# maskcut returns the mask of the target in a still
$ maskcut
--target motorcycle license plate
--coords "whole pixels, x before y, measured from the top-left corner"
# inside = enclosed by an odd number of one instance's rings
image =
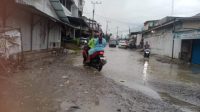
[[[106,64],[107,62],[105,57],[100,57],[101,60],[103,64]]]

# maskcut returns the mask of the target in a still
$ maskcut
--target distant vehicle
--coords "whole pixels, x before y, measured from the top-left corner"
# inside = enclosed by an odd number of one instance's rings
[[[150,56],[150,49],[145,49],[144,52],[144,58],[149,58]]]
[[[125,40],[120,40],[118,46],[120,48],[128,48],[128,42]]]
[[[80,42],[82,45],[87,41],[88,43],[88,38],[86,38],[82,37],[81,39],[80,37]]]
[[[117,41],[115,40],[110,40],[109,45],[109,47],[116,47],[117,45]]]
[[[135,48],[136,48],[136,43],[134,39],[132,39],[128,41],[128,48],[132,49]]]

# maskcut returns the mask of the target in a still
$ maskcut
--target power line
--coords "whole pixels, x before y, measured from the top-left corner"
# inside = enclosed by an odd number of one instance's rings
[[[94,20],[95,10],[95,5],[102,4],[101,2],[95,1],[91,1],[91,3],[93,6],[93,15],[92,28],[94,28],[93,25],[94,27],[94,22],[93,24]]]
[[[107,17],[97,14],[94,14],[97,16],[105,19],[105,21],[110,20],[120,23],[126,24],[127,25],[131,25],[129,24],[133,25],[136,25],[136,23],[127,22],[119,20],[113,18]],[[87,14],[91,14],[92,13],[86,12],[83,13]]]
[[[171,15],[172,17],[174,14],[174,0],[172,0],[172,4]]]

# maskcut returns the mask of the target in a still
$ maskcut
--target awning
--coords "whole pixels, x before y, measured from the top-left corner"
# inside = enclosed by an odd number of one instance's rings
[[[69,21],[72,25],[76,26],[85,27],[89,27],[85,20],[81,18],[68,16]]]
[[[139,31],[137,32],[132,32],[129,34],[134,35],[141,34],[141,32]]]
[[[59,0],[49,0],[51,3],[56,13],[61,20],[67,23],[69,23],[68,16],[67,18],[68,14],[67,16],[66,13],[65,14],[63,7],[60,2]]]
[[[36,14],[42,15],[52,20],[52,21],[60,23],[70,27],[74,28],[76,27],[72,26],[69,22],[65,22],[51,16],[41,11],[35,7],[31,5],[21,3],[17,2],[18,6],[28,11],[32,12]]]

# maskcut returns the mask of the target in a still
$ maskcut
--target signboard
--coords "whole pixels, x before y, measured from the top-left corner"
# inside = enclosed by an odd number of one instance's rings
[[[200,31],[196,30],[191,30],[193,31],[188,31],[180,32],[176,33],[176,38],[183,39],[200,39]]]

